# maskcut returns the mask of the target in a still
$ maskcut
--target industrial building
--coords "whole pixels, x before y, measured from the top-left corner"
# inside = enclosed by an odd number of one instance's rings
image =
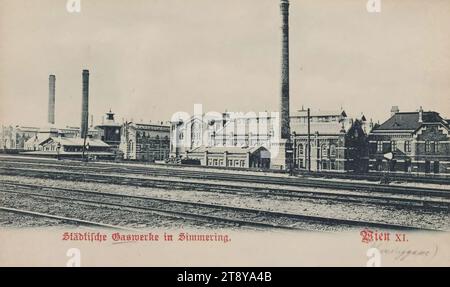
[[[60,137],[50,137],[39,144],[38,149],[39,150],[27,152],[28,155],[49,156],[53,157],[76,158],[81,158],[82,155],[86,158],[97,159],[113,159],[115,155],[110,149],[109,145],[100,140],[91,138],[89,137],[85,140],[79,137],[70,138]]]
[[[92,119],[90,127],[88,122],[89,112],[88,113],[89,93],[89,70],[83,70],[82,75],[82,97],[81,124],[80,128],[76,127],[70,127],[60,128],[55,125],[55,109],[56,93],[55,95],[56,75],[49,75],[49,87],[48,122],[47,126],[43,127],[30,129],[26,136],[22,136],[23,140],[23,145],[20,150],[29,155],[50,156],[58,156],[83,157],[87,151],[99,158],[110,158],[115,154],[111,152],[109,145],[101,140],[105,131],[101,129],[94,129]]]
[[[291,116],[292,139],[294,151],[294,167],[301,170],[320,171],[351,172],[365,172],[367,168],[367,146],[366,141],[367,137],[366,133],[367,127],[366,119],[363,115],[358,119],[349,118],[344,110],[334,111],[315,111],[308,114],[307,110],[302,109],[298,111]]]
[[[125,122],[122,127],[121,134],[120,150],[123,154],[123,159],[128,160],[136,160],[153,162],[166,160],[169,156],[170,146],[170,125],[162,123],[158,124],[145,124],[141,123]]]
[[[123,156],[120,150],[122,124],[116,122],[114,116],[115,114],[110,110],[106,115],[106,119],[103,119],[101,124],[95,126],[95,130],[96,130],[100,133],[98,138],[110,146],[112,152],[114,152],[117,158],[122,158]]]
[[[50,138],[80,138],[80,128],[76,127],[68,127],[62,128],[52,127],[46,126],[48,127],[36,128],[38,131],[34,136],[30,138],[26,141],[24,151],[37,151],[42,150],[41,145],[45,142]],[[96,139],[100,139],[100,135],[101,135],[100,131],[92,128],[88,132],[88,138]]]
[[[186,153],[185,159],[192,163],[196,161],[199,164],[205,166],[223,167],[244,168],[261,168],[265,169],[270,168],[270,153],[266,148],[262,147],[207,147],[201,146]]]
[[[315,111],[310,114],[310,141],[311,157],[308,156],[308,118],[306,110],[301,110],[293,113],[290,118],[290,128],[291,132],[289,141],[292,145],[293,157],[292,168],[316,171],[322,171],[363,172],[367,170],[367,132],[370,127],[363,115],[358,119],[349,118],[344,110],[334,111]],[[173,121],[171,128],[171,157],[178,158],[182,160],[195,158],[200,159],[202,153],[206,151],[210,154],[223,154],[226,150],[230,154],[235,151],[242,151],[263,148],[271,155],[270,166],[266,166],[267,161],[260,167],[274,168],[271,161],[276,157],[276,153],[283,152],[280,148],[276,137],[279,133],[278,118],[266,112],[259,115],[253,114],[233,113],[225,112],[221,117],[213,120],[204,118],[200,116],[193,116],[187,122]],[[215,165],[213,161],[202,160],[197,162],[204,165]],[[227,165],[223,161],[221,165],[217,162],[217,166],[233,167],[237,165]],[[249,161],[245,166],[254,167]],[[209,158],[218,157],[209,155]]]
[[[368,137],[369,151],[369,171],[385,171],[402,173],[425,174],[450,174],[450,128],[449,121],[441,117],[439,113],[434,111],[423,111],[422,106],[418,111],[412,112],[400,112],[397,106],[391,110],[391,117],[383,123],[373,128]]]
[[[188,121],[175,121],[171,123],[171,157],[176,157],[183,156],[186,152],[202,146],[209,147],[243,147],[247,146],[252,147],[259,146],[263,146],[269,149],[275,137],[275,132],[274,117],[270,117],[269,113],[265,112],[258,115],[254,113],[247,113],[249,114],[225,112],[217,116],[212,119],[203,115],[201,116],[192,116]]]
[[[17,126],[1,126],[0,135],[0,151],[6,153],[16,153],[22,151],[26,149],[26,143],[30,138],[34,138],[39,132],[39,128],[35,127]]]

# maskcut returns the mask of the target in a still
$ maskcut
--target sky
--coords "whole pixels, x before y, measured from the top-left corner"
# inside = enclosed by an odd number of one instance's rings
[[[0,123],[31,125],[45,124],[47,117],[49,74],[56,74],[56,125],[81,125],[81,77],[83,69],[90,69],[90,110],[96,124],[109,109],[116,113],[117,120],[152,121],[168,121],[175,112],[193,113],[194,104],[203,104],[203,112],[214,111],[258,112],[278,110],[280,90],[281,48],[281,19],[278,0],[81,0],[81,13],[68,13],[65,0],[0,0]],[[381,13],[368,13],[365,0],[291,0],[290,15],[290,48],[291,112],[306,107],[316,110],[334,110],[344,108],[349,115],[357,116],[363,113],[368,117],[381,122],[389,118],[391,106],[398,105],[401,111],[415,111],[421,106],[426,110],[435,110],[450,119],[450,0],[381,0]]]

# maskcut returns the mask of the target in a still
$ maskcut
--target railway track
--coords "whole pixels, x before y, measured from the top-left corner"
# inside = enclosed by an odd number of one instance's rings
[[[91,221],[85,220],[69,217],[54,215],[46,213],[36,212],[31,211],[22,209],[12,208],[0,206],[0,211],[3,211],[30,216],[38,218],[45,218],[54,219],[59,221],[77,225],[79,226],[92,227],[99,227],[107,229],[115,229],[131,231],[136,231],[138,230],[130,228],[114,225],[106,224],[98,222]]]
[[[98,163],[88,164],[80,162],[70,162],[70,164],[54,161],[50,163],[46,162],[38,163],[32,160],[28,160],[16,162],[3,159],[0,158],[0,171],[16,167],[21,164],[24,166],[39,166],[40,168],[51,167],[55,168],[62,167],[67,170],[80,171],[80,172],[93,171],[103,174],[112,174],[110,173],[124,174],[143,175],[157,177],[173,177],[189,179],[199,179],[220,181],[237,182],[260,184],[276,184],[286,186],[319,188],[343,190],[371,192],[379,192],[395,194],[400,194],[424,196],[437,196],[445,198],[450,198],[450,190],[443,188],[432,188],[390,185],[375,184],[371,183],[349,182],[299,178],[262,175],[209,172],[205,171],[200,173],[196,171],[179,169],[158,167],[158,168],[145,166],[141,167],[127,166],[122,165],[112,166]]]
[[[384,223],[342,219],[271,211],[214,204],[149,197],[135,196],[113,193],[102,193],[85,190],[59,188],[35,185],[13,184],[3,184],[0,192],[35,198],[41,198],[49,200],[59,200],[71,204],[75,203],[80,204],[97,205],[123,209],[124,208],[143,212],[156,213],[188,220],[205,221],[243,227],[253,227],[259,229],[268,229],[309,230],[324,230],[364,228],[376,228],[392,230],[427,230],[422,228]]]
[[[61,179],[77,181],[97,182],[146,187],[189,189],[213,192],[220,192],[237,194],[241,193],[264,195],[268,197],[280,196],[290,198],[319,199],[338,202],[363,203],[367,203],[400,207],[415,208],[435,210],[449,210],[450,206],[450,199],[447,197],[434,196],[434,194],[429,194],[401,196],[384,192],[385,193],[370,193],[358,191],[347,192],[339,191],[335,191],[287,189],[283,189],[283,186],[269,187],[268,186],[260,187],[251,185],[246,187],[241,184],[228,184],[211,182],[193,181],[174,179],[159,179],[152,177],[133,177],[100,173],[91,173],[75,171],[23,169],[9,167],[7,171],[0,168],[0,173],[9,175],[18,174],[34,177],[54,179]]]
[[[297,174],[301,176],[316,178],[339,179],[362,180],[366,181],[379,182],[380,180],[385,174],[377,172],[373,172],[364,174],[355,174],[341,173],[329,171],[325,172],[320,171],[314,172],[299,171]],[[391,180],[403,182],[426,183],[445,185],[450,185],[450,179],[443,176],[439,176],[431,175],[427,176],[398,174],[394,173],[389,173],[388,175]],[[220,172],[224,169],[213,167],[204,167],[188,165],[182,165],[168,164],[164,165],[154,164],[146,164],[142,163],[142,167],[146,169],[153,168],[160,169],[162,168],[166,169],[168,168],[180,170],[184,170],[192,168],[198,169],[202,169],[202,172],[211,172],[213,173]],[[54,161],[54,159],[40,158],[30,158],[8,155],[10,156],[0,156],[0,161],[12,161],[16,162],[21,161],[34,161],[38,160],[43,161]],[[241,170],[232,168],[227,170],[235,173],[252,171],[262,173],[262,172],[274,175],[283,174],[281,171],[243,169]],[[72,165],[84,164],[82,162],[75,160],[71,160]],[[103,164],[116,164],[118,163],[113,163],[103,162]],[[96,164],[92,162],[88,164]]]

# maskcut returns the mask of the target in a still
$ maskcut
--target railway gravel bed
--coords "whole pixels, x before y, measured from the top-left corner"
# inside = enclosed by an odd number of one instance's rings
[[[290,177],[285,174],[271,174],[252,172],[231,173],[226,170],[215,171],[205,170],[199,172],[194,170],[177,167],[152,165],[124,164],[100,163],[102,162],[90,163],[86,163],[74,161],[56,161],[35,159],[33,160],[26,160],[22,159],[16,162],[6,159],[0,158],[0,165],[6,168],[11,167],[36,167],[49,169],[53,168],[84,172],[93,171],[106,174],[123,174],[144,175],[158,177],[169,176],[173,178],[221,180],[256,184],[273,183],[295,186],[328,188],[354,190],[365,190],[373,192],[379,191],[388,192],[391,190],[397,193],[405,193],[405,186],[409,187],[405,194],[414,193],[421,193],[428,190],[428,192],[439,191],[445,196],[450,197],[450,184],[429,186],[417,184],[414,186],[407,182],[399,184],[383,185],[368,181],[341,179],[321,179],[306,177]]]
[[[5,207],[14,208],[53,215],[68,217],[105,224],[136,229],[151,229],[176,228],[181,229],[185,228],[208,229],[214,228],[216,229],[233,228],[233,226],[218,223],[204,222],[165,216],[154,213],[145,212],[134,209],[114,208],[100,204],[79,204],[65,200],[50,199],[46,199],[39,197],[27,196],[23,196],[19,194],[12,194],[2,193],[0,199],[0,206]],[[21,222],[16,224],[20,226]]]
[[[291,197],[310,198],[319,199],[323,198],[332,199],[338,202],[365,202],[378,203],[382,205],[392,205],[396,207],[401,207],[403,206],[436,209],[443,209],[448,211],[450,208],[450,192],[444,191],[435,191],[409,194],[405,193],[398,194],[387,191],[381,192],[361,190],[343,190],[327,188],[302,187],[277,184],[262,183],[258,184],[214,180],[186,179],[184,180],[166,176],[158,176],[148,175],[140,173],[135,175],[130,174],[110,173],[105,173],[100,170],[95,172],[58,170],[53,168],[39,169],[15,168],[11,168],[7,170],[0,168],[0,173],[4,175],[11,175],[20,174],[32,177],[80,181],[107,182],[125,185],[130,185],[161,188],[203,190],[210,190],[235,193],[244,191],[254,193],[258,193],[284,195]]]
[[[0,227],[5,228],[27,228],[48,227],[69,228],[73,228],[77,227],[76,225],[67,223],[65,221],[47,218],[32,216],[34,215],[29,215],[21,214],[14,212],[0,210]]]

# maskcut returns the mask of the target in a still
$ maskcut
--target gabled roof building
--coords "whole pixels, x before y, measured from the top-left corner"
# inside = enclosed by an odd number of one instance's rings
[[[372,130],[369,135],[369,171],[384,171],[421,174],[450,174],[450,140],[449,136],[450,128],[449,122],[445,119],[436,111],[425,111],[421,108],[415,112],[400,112],[398,109],[393,111],[390,118],[386,121]]]

